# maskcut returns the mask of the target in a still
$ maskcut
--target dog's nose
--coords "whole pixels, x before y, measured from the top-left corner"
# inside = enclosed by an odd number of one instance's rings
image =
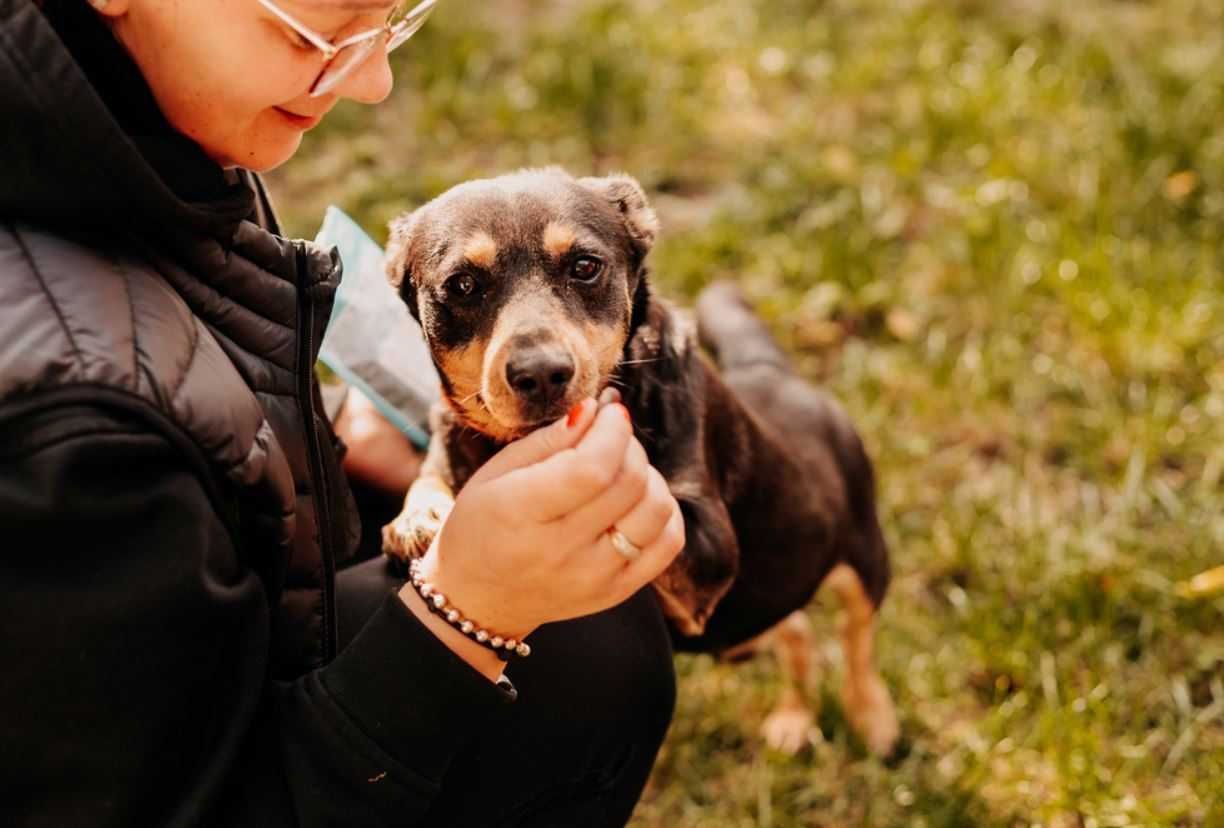
[[[567,352],[536,347],[524,350],[511,357],[506,363],[506,378],[509,385],[523,400],[534,404],[545,404],[553,402],[562,397],[576,370],[571,356]]]

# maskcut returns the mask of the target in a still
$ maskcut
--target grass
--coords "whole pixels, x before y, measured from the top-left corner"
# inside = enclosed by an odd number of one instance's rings
[[[312,236],[327,202],[338,202],[378,236],[390,217],[464,179],[554,162],[580,173],[627,170],[647,186],[665,223],[653,270],[662,292],[686,298],[716,276],[744,284],[806,375],[829,386],[851,410],[876,460],[896,576],[880,621],[880,663],[901,711],[909,752],[891,765],[867,756],[847,730],[833,690],[840,668],[835,646],[821,651],[829,675],[817,739],[795,759],[768,752],[756,730],[780,688],[768,659],[734,668],[682,657],[678,715],[634,822],[634,826],[1224,826],[1224,597],[1181,599],[1175,583],[1224,560],[1224,7],[1213,0],[854,0],[446,2],[417,39],[396,55],[398,90],[381,108],[341,107],[271,183],[290,230]],[[829,601],[811,609],[819,628],[832,631],[837,609]]]

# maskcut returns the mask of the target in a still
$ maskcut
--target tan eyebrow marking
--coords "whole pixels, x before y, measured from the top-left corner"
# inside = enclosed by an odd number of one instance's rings
[[[491,269],[495,264],[498,251],[496,242],[489,234],[483,231],[478,231],[467,240],[463,248],[463,255],[470,263],[486,269]]]
[[[543,234],[543,244],[546,251],[555,258],[559,258],[569,251],[575,240],[576,234],[574,228],[552,220],[545,228]]]

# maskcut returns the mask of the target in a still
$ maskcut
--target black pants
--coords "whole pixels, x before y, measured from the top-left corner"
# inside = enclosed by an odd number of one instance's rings
[[[668,632],[648,587],[620,606],[600,614],[540,628],[531,636],[532,656],[509,664],[507,674],[520,693],[503,720],[457,758],[426,823],[443,828],[518,826],[576,828],[625,825],[644,786],[672,715],[675,699],[675,678]],[[340,644],[350,641],[383,598],[401,581],[379,557],[340,572],[337,579]]]

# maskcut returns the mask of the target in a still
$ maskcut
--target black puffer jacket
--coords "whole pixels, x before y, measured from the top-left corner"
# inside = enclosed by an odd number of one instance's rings
[[[391,596],[356,641],[337,657],[332,575],[357,532],[329,426],[319,412],[312,366],[341,271],[333,253],[275,236],[256,178],[222,171],[164,122],[138,72],[84,2],[0,0],[0,425],[0,706],[5,724],[0,745],[0,821],[7,825],[409,824],[426,808],[454,752],[508,696],[451,655]]]

